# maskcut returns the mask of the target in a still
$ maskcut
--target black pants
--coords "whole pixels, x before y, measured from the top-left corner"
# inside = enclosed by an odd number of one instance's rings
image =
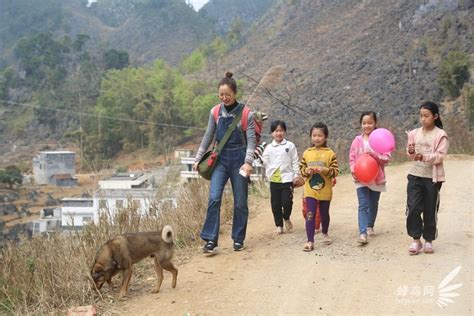
[[[271,204],[273,214],[276,227],[277,226],[283,227],[283,220],[289,220],[292,210],[293,200],[293,182],[283,183],[278,183],[270,182]]]
[[[442,184],[441,182],[433,183],[431,178],[423,178],[411,175],[408,175],[407,196],[407,207],[406,211],[407,219],[406,223],[408,235],[415,239],[420,239],[421,235],[427,241],[432,241],[436,239],[437,235],[437,214],[439,207],[439,193]]]

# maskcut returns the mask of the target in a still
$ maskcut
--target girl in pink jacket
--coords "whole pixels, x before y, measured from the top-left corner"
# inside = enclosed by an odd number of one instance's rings
[[[408,175],[407,196],[406,223],[408,235],[414,239],[408,250],[411,255],[416,255],[423,249],[425,253],[433,253],[432,241],[436,239],[437,235],[437,212],[439,208],[439,193],[442,184],[445,180],[443,161],[447,154],[449,146],[448,138],[440,119],[438,106],[432,102],[424,102],[419,109],[421,127],[411,131],[408,134],[407,154],[409,158],[413,163]],[[423,235],[425,242],[424,249],[420,239]]]
[[[377,117],[375,112],[371,111],[363,112],[360,118],[360,122],[362,131],[361,135],[356,136],[351,145],[349,159],[351,172],[355,182],[356,190],[359,204],[358,211],[359,236],[358,241],[361,244],[367,244],[367,236],[375,236],[374,226],[378,210],[378,205],[381,193],[386,191],[384,167],[390,160],[390,154],[380,154],[373,151],[369,144],[369,136],[377,127]],[[370,154],[377,162],[379,167],[379,171],[377,176],[373,183],[366,184],[359,182],[354,172],[354,168],[357,158],[366,153]]]

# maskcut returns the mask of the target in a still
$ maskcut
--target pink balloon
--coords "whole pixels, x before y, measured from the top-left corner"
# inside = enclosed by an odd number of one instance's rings
[[[369,136],[369,143],[371,148],[378,153],[383,154],[390,153],[395,150],[395,139],[393,135],[389,130],[382,128],[376,128]]]
[[[376,160],[368,154],[363,154],[356,160],[354,168],[354,172],[357,179],[361,182],[367,184],[373,182],[376,178],[378,174],[379,170],[378,164]]]

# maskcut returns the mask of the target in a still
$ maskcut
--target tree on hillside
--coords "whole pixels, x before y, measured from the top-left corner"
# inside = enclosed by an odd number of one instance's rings
[[[19,61],[20,67],[25,73],[25,76],[31,86],[36,87],[48,87],[53,88],[61,84],[67,74],[65,64],[66,55],[70,50],[68,46],[54,39],[52,33],[40,33],[30,37],[24,37],[18,41],[14,50],[15,54]]]
[[[469,55],[461,51],[451,51],[442,61],[440,65],[438,77],[438,82],[441,87],[448,96],[453,97],[458,97],[463,86],[465,82],[469,81],[470,75],[469,70],[470,64]]]
[[[7,184],[9,188],[11,188],[15,185],[21,185],[23,180],[23,177],[21,173],[20,169],[15,166],[9,166],[4,170],[0,169],[0,183],[2,183]]]
[[[229,41],[231,46],[235,46],[239,44],[242,40],[244,27],[243,23],[240,17],[236,17],[231,24],[230,27],[227,37]]]
[[[127,52],[122,50],[110,49],[106,51],[105,51],[103,55],[103,60],[105,65],[105,69],[122,69],[128,66],[129,64],[129,56]]]

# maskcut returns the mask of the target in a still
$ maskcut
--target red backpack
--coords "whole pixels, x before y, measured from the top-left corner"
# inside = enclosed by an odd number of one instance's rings
[[[262,131],[263,131],[263,122],[268,118],[266,114],[261,112],[255,112],[253,117],[255,129],[256,141],[257,146],[260,144]],[[247,129],[248,123],[248,117],[250,112],[250,108],[245,105],[244,106],[241,119],[241,127],[243,132],[245,133]],[[216,123],[217,123],[222,103],[219,103],[212,108],[211,112],[213,116]]]

